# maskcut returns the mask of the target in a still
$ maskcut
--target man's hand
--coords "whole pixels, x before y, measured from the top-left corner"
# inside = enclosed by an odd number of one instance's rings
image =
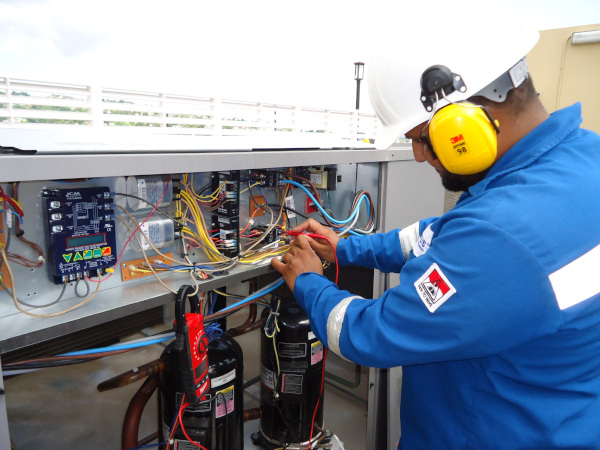
[[[320,258],[331,263],[335,263],[335,255],[334,248],[337,249],[337,245],[340,239],[336,233],[331,229],[320,224],[313,219],[309,219],[300,225],[291,230],[295,233],[300,233],[304,232],[321,235],[328,238],[331,242],[331,244],[326,240],[322,239],[306,237],[311,247]]]
[[[315,272],[322,275],[323,272],[321,260],[313,250],[309,243],[309,239],[305,236],[301,235],[292,241],[290,249],[280,260],[275,258],[271,260],[271,264],[277,271],[281,273],[292,293],[294,290],[296,278],[302,273],[309,272]]]

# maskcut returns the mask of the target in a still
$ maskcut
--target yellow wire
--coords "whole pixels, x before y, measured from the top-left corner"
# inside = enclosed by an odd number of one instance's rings
[[[240,194],[245,192],[247,191],[253,187],[254,187],[261,184],[259,183],[261,182],[255,182],[255,183],[249,186],[245,189],[241,191],[240,190]]]
[[[208,200],[216,200],[220,197],[217,195],[222,189],[226,184],[226,182],[222,182],[213,193],[203,196],[196,193],[193,187],[193,179],[194,175],[192,172],[191,177],[191,178],[189,183],[185,183],[186,187],[189,188],[189,189],[195,198],[205,201]]]
[[[284,247],[280,247],[279,249],[267,252],[267,253],[262,254],[258,257],[253,259],[247,259],[250,257],[242,258],[240,259],[240,263],[242,263],[247,264],[256,262],[264,259],[271,256],[275,256],[286,253],[289,249],[289,245],[286,245],[284,249]]]
[[[205,250],[205,252],[211,261],[218,261],[224,259],[214,244],[207,231],[203,215],[199,209],[195,201],[188,192],[182,190],[181,195],[183,201],[189,208],[195,220],[197,229],[200,234],[200,241],[205,243],[204,244],[209,248],[215,252],[220,258],[215,257],[213,253]]]
[[[278,325],[278,321],[277,319],[281,300],[278,300],[277,308],[274,314],[271,310],[270,316],[275,315],[274,321],[274,325],[273,332],[270,336],[265,327],[264,331],[266,336],[272,340],[275,358],[277,365],[277,376],[274,381],[274,390],[277,386],[277,381],[280,374],[280,367],[278,354],[277,349],[276,340],[276,336],[280,329]],[[268,318],[267,321],[268,323]]]

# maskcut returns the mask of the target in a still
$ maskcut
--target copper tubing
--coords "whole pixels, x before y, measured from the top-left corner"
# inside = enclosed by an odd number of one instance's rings
[[[249,308],[249,314],[247,320],[241,325],[237,327],[227,330],[228,334],[233,337],[241,335],[249,332],[260,327],[264,326],[265,319],[256,320],[257,312],[257,307],[256,303],[252,303]]]
[[[131,400],[125,416],[122,432],[122,449],[127,450],[138,446],[138,433],[142,414],[147,403],[158,386],[159,382],[159,378],[158,374],[151,374],[147,379]]]
[[[26,364],[50,362],[55,362],[73,360],[91,360],[114,355],[127,352],[134,349],[127,349],[123,350],[109,351],[106,352],[96,353],[88,355],[57,356],[34,358],[7,363],[6,363],[1,366],[5,369],[7,369],[14,366],[18,366]]]
[[[243,414],[243,418],[244,422],[257,419],[261,418],[262,412],[260,408],[252,408],[250,409],[244,410]]]
[[[101,392],[125,386],[146,377],[157,375],[160,371],[164,369],[164,362],[159,359],[157,360],[147,363],[137,368],[112,378],[98,385],[97,389]]]
[[[241,335],[247,333],[263,326],[266,320],[267,319],[262,319],[256,320],[257,312],[257,307],[256,303],[251,303],[249,307],[249,312],[248,317],[245,322],[241,325],[237,327],[232,328],[226,331],[229,335],[233,337]],[[256,277],[249,280],[249,296],[256,292],[257,286],[257,281]]]

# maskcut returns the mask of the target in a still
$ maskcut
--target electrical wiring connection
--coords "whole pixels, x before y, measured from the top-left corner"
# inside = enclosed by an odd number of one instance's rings
[[[317,404],[316,404],[312,419],[311,432],[310,437],[308,441],[307,449],[311,449],[311,444],[314,428],[314,424],[319,404],[323,394],[325,374],[325,362],[327,355],[327,348],[324,348],[323,361],[322,374],[321,379],[320,394],[317,400]],[[315,239],[322,239],[327,241],[332,247],[334,254],[336,265],[336,273],[335,284],[338,285],[339,273],[339,266],[338,262],[336,249],[331,240],[328,238],[322,235],[311,233],[295,233],[289,230],[288,234],[295,236],[302,234]]]
[[[301,184],[291,180],[282,180],[282,183],[292,185],[301,188],[312,201],[322,214],[327,220],[337,225],[344,225],[353,221],[358,212],[360,204],[364,201],[369,212],[369,218],[373,217],[371,211],[372,200],[371,202],[365,191],[361,191],[359,198],[355,200],[351,214],[346,220],[339,220],[335,219],[328,213],[324,209],[314,196]]]
[[[145,220],[141,222],[133,233],[129,237],[123,246],[115,264],[117,267],[123,255],[123,254],[129,243],[134,236],[136,231],[141,228],[143,224],[147,222],[149,218],[153,215],[164,198],[169,188],[171,177],[169,176],[167,180],[165,189],[162,195],[157,203]],[[108,276],[103,279],[99,280],[95,280],[85,277],[90,281],[99,283],[106,280],[111,277],[114,272],[115,271],[111,271]]]
[[[281,373],[278,353],[277,350],[277,344],[276,337],[280,329],[278,323],[279,309],[281,302],[279,299],[275,311],[271,310],[265,324],[264,328],[264,332],[266,337],[272,340],[274,354],[277,367],[277,375],[274,380],[274,384],[273,391],[276,392],[279,377]]]
[[[64,314],[80,307],[92,300],[96,296],[99,291],[100,283],[98,283],[96,289],[92,295],[85,300],[65,310],[58,312],[47,314],[40,314],[32,313],[22,308],[19,301],[16,296],[15,283],[14,275],[11,267],[7,259],[4,244],[0,244],[0,251],[3,259],[6,265],[13,288],[12,291],[12,296],[15,307],[21,312],[29,316],[43,318],[48,317],[52,317]]]
[[[185,410],[190,404],[185,401],[185,394],[183,394],[181,399],[181,403],[178,409],[175,420],[171,428],[171,432],[168,440],[166,449],[169,450],[171,445],[173,442],[173,437],[178,427],[180,427],[184,435],[190,444],[200,448],[200,449],[207,450],[205,447],[191,439],[188,434],[184,427],[182,414]],[[201,402],[200,404],[209,403],[213,400],[210,400],[205,402]]]
[[[327,241],[331,246],[333,250],[336,266],[336,273],[335,284],[338,285],[339,275],[339,266],[338,262],[336,249],[333,243],[330,239],[325,236],[319,234],[309,233],[296,233],[292,231],[285,232],[292,236],[297,236],[302,235],[316,239],[321,239]]]
[[[37,260],[33,260],[19,254],[8,251],[11,233],[7,233],[6,252],[7,259],[17,264],[30,268],[38,268],[42,267],[45,261],[45,256],[43,250],[39,245],[25,238],[22,228],[24,212],[18,198],[18,194],[19,182],[12,183],[10,196],[6,195],[2,187],[0,185],[0,200],[5,206],[3,210],[6,214],[10,213],[19,219],[14,224],[15,234],[19,240],[28,246],[38,255]],[[6,219],[10,219],[9,214]],[[10,220],[4,221],[10,223]],[[2,265],[0,260],[0,267]]]
[[[234,309],[240,306],[245,306],[257,300],[261,297],[271,292],[276,289],[284,283],[282,276],[276,280],[255,292],[255,293],[245,298],[244,299],[218,311],[219,314],[225,313]]]
[[[63,283],[61,291],[57,299],[54,300],[49,303],[44,304],[40,305],[31,304],[19,298],[15,295],[18,302],[24,306],[32,308],[43,308],[51,306],[59,302],[62,298],[65,292],[68,283]],[[2,283],[2,279],[0,276],[0,284],[3,288],[4,293],[12,298],[13,294],[12,290]]]

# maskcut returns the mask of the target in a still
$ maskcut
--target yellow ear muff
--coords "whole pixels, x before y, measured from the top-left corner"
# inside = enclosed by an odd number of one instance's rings
[[[497,134],[499,130],[497,121],[494,122],[490,115],[481,107],[468,103],[458,103],[448,105],[436,112],[429,125],[429,137],[435,153],[442,164],[449,172],[460,175],[474,174],[487,169],[495,162],[497,154]]]

